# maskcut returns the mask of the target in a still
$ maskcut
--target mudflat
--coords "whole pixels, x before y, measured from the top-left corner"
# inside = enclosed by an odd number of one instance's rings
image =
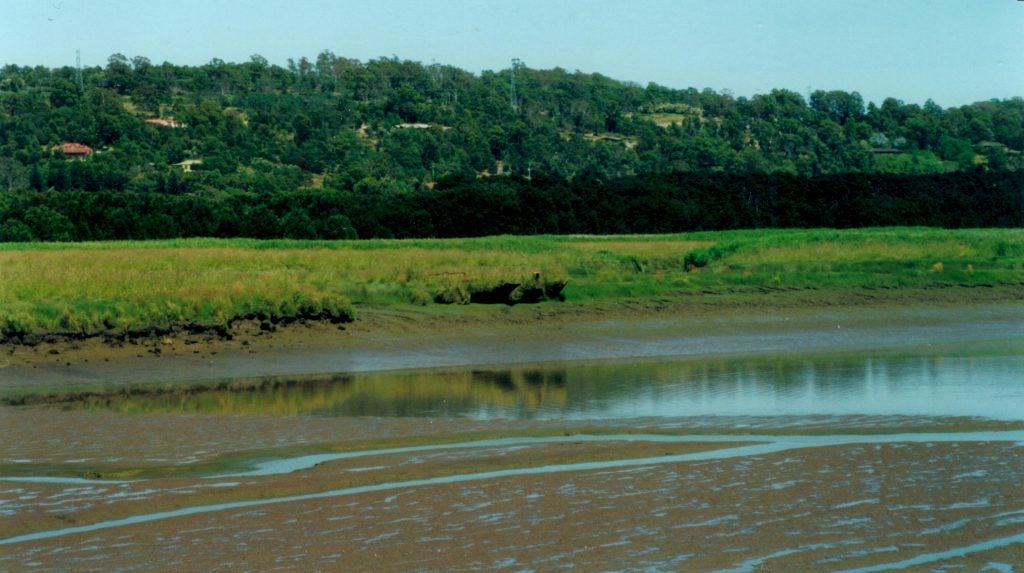
[[[838,297],[812,292],[781,292],[770,295],[734,297],[717,295],[586,304],[558,303],[515,306],[459,306],[360,308],[356,322],[342,326],[317,321],[297,323],[264,333],[255,322],[237,322],[229,338],[208,334],[199,336],[185,334],[114,341],[95,338],[80,340],[53,339],[33,346],[0,345],[0,395],[111,384],[205,380],[233,377],[387,370],[474,365],[690,355],[768,354],[775,351],[857,349],[954,339],[965,340],[1018,335],[1024,322],[1024,287],[978,288],[953,287],[933,290],[889,291],[858,291]]]
[[[657,361],[670,356],[714,357],[801,352],[885,352],[893,348],[1021,342],[1024,306],[1007,293],[989,299],[870,300],[808,301],[784,296],[745,305],[667,301],[580,308],[572,305],[371,311],[345,329],[319,323],[292,326],[271,334],[241,330],[234,339],[134,341],[117,348],[104,344],[6,349],[0,372],[0,420],[5,444],[0,464],[0,569],[78,571],[215,569],[352,570],[548,570],[571,564],[577,568],[719,571],[831,571],[1006,569],[1024,561],[1023,421],[898,415],[699,416],[605,419],[513,419],[434,415],[423,417],[329,416],[287,412],[138,411],[103,408],[104,396],[170,383],[203,385],[217,380],[290,374],[614,360]],[[87,394],[99,407],[75,410],[72,402]],[[227,387],[243,394],[252,387],[240,384]]]
[[[150,568],[344,568],[352,570],[541,569],[558,566],[710,570],[889,570],[906,561],[923,565],[952,562],[971,568],[1020,562],[1024,509],[1020,505],[1024,457],[1019,455],[1021,431],[909,435],[899,439],[854,435],[790,437],[780,428],[763,436],[693,435],[672,443],[671,436],[578,434],[552,442],[528,441],[477,446],[471,441],[436,449],[383,448],[358,457],[322,462],[302,470],[261,476],[227,474],[61,483],[10,480],[0,486],[5,515],[0,565],[10,570],[63,569],[94,571],[131,568],[143,563]],[[376,429],[411,430],[409,424],[376,421]]]

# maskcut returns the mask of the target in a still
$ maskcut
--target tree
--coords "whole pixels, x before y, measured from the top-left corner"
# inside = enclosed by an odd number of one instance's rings
[[[296,207],[286,213],[279,223],[280,235],[287,238],[302,239],[312,239],[319,238],[317,232],[316,226],[306,210]]]
[[[813,111],[840,125],[844,125],[849,120],[862,118],[864,114],[864,104],[861,96],[858,92],[828,91],[817,90],[811,94],[809,101],[810,107]]]
[[[970,142],[947,135],[942,135],[938,144],[938,152],[940,157],[945,160],[955,162],[962,169],[969,169],[973,167],[975,154]]]
[[[348,217],[344,215],[336,214],[328,217],[323,223],[320,234],[324,239],[338,239],[353,240],[358,239],[358,235],[354,227]]]
[[[76,86],[69,80],[62,78],[55,78],[51,85],[50,98],[50,104],[55,108],[75,106],[80,102],[81,96]]]
[[[0,184],[9,192],[25,188],[28,182],[25,166],[15,159],[7,157],[0,157]]]
[[[108,58],[108,64],[105,70],[105,85],[120,94],[127,94],[133,89],[135,84],[133,71],[128,59],[123,54],[115,53]]]
[[[255,54],[250,57],[250,61],[248,65],[249,69],[249,81],[252,90],[259,92],[266,91],[271,82],[269,81],[268,72],[270,68],[269,62],[263,55]]]
[[[989,144],[982,147],[982,154],[985,159],[987,167],[991,170],[998,171],[1006,170],[1009,166],[1009,158],[1006,152],[1006,148],[999,144]],[[972,164],[973,162],[973,152],[972,154]]]
[[[37,205],[26,210],[24,220],[25,224],[31,229],[36,238],[43,241],[70,241],[74,239],[74,226],[66,215],[46,205]]]
[[[35,241],[36,238],[31,228],[19,219],[9,219],[0,225],[0,242],[28,242]]]

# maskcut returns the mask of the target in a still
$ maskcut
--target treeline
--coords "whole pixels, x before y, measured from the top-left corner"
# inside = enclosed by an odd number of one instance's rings
[[[254,55],[249,62],[181,66],[114,54],[105,67],[55,69],[7,65],[0,69],[0,240],[83,240],[160,238],[184,236],[334,238],[469,236],[502,233],[610,233],[765,227],[913,224],[952,227],[1021,225],[1022,153],[1024,149],[1024,99],[994,100],[952,108],[887,99],[877,106],[854,92],[818,90],[806,96],[783,89],[747,98],[714,91],[622,83],[599,74],[533,69],[516,63],[509,69],[475,75],[457,68],[384,58],[363,63],[324,52],[313,61],[302,58],[282,68]]]
[[[423,188],[406,193],[363,193],[346,191],[243,193],[218,195],[123,192],[23,192],[0,195],[0,241],[70,241],[191,237],[232,237],[326,239],[442,237],[463,237],[500,234],[578,233],[585,234],[655,233],[745,228],[812,227],[844,228],[889,225],[918,225],[948,228],[1024,226],[1024,172],[971,172],[924,176],[843,174],[805,178],[785,174],[737,175],[680,173],[638,176],[607,181],[504,177],[447,179],[432,189]]]
[[[819,90],[806,95],[782,89],[746,98],[706,89],[675,89],[653,84],[642,86],[597,75],[519,66],[475,75],[455,67],[385,58],[362,63],[325,51],[312,61],[302,58],[282,68],[254,55],[249,62],[230,63],[215,59],[203,66],[183,66],[114,54],[105,67],[55,69],[7,65],[0,69],[0,190],[69,190],[180,193],[235,191],[276,193],[303,189],[365,193],[406,193],[447,178],[505,174],[570,182],[579,178],[606,181],[631,176],[679,172],[765,174],[780,173],[808,177],[846,173],[936,174],[977,169],[996,171],[1019,170],[1024,162],[1024,99],[992,100],[946,109],[931,101],[918,105],[889,98],[878,104],[865,102],[857,92]],[[95,153],[72,164],[54,147],[68,141],[88,145]]]

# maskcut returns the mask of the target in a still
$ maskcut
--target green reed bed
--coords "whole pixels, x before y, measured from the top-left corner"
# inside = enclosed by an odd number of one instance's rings
[[[568,283],[563,295],[572,302],[683,296],[689,293],[758,293],[774,289],[812,289],[843,290],[873,288],[922,289],[954,285],[1024,285],[1024,229],[945,230],[924,228],[881,228],[852,230],[759,230],[640,236],[575,236],[493,237],[474,239],[391,241],[277,241],[196,239],[146,242],[0,244],[0,334],[7,338],[43,333],[114,334],[192,326],[221,329],[242,316],[277,321],[304,318],[350,320],[358,308],[434,304],[452,289],[477,293],[504,284]]]

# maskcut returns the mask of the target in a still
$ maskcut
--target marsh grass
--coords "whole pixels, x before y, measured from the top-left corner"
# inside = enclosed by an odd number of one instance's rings
[[[147,242],[0,244],[0,334],[9,337],[50,332],[89,335],[186,326],[223,327],[243,316],[275,321],[301,317],[350,319],[358,306],[383,307],[412,304],[432,304],[436,294],[452,289],[488,289],[504,283],[542,281],[569,281],[565,296],[576,302],[628,298],[668,297],[699,292],[757,292],[767,289],[927,288],[948,285],[1019,285],[1024,283],[1024,229],[945,230],[922,228],[880,228],[853,230],[762,230],[646,236],[549,236],[397,241],[276,241],[195,239]]]

